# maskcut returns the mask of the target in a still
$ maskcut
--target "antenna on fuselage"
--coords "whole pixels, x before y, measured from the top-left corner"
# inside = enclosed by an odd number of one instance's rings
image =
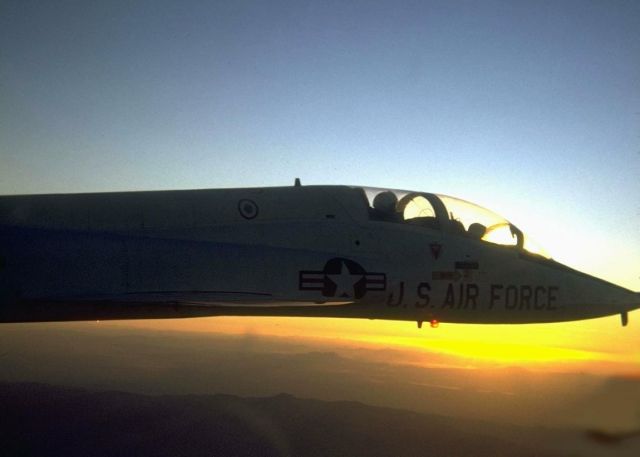
[[[301,185],[301,183],[300,178],[295,178],[294,185],[296,187],[300,187]]]
[[[629,312],[625,311],[621,313],[621,320],[622,326],[627,326],[628,324],[628,313]]]

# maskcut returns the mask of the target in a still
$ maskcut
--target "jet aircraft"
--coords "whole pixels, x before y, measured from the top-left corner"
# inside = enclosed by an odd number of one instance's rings
[[[497,214],[466,201],[432,193],[390,190],[350,186],[302,186],[299,181],[288,187],[5,196],[0,197],[0,322],[21,322],[161,318],[237,315],[343,317],[416,321],[421,328],[423,322],[524,324],[577,320],[619,314],[626,326],[629,311],[640,307],[640,294],[578,271],[553,260],[520,229]]]

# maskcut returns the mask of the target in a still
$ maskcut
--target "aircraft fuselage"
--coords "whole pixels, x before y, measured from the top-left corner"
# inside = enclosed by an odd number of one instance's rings
[[[405,195],[396,206],[393,221],[378,216],[362,188],[342,186],[297,186],[270,188],[10,196],[0,197],[0,322],[183,317],[218,315],[253,315],[347,317],[397,320],[484,323],[524,323],[565,321],[625,313],[640,306],[639,295],[523,249],[522,232],[509,225],[515,245],[505,246],[481,238],[493,228],[481,226],[479,237],[444,210],[438,198],[430,194]],[[408,215],[415,202],[434,207],[412,219]]]

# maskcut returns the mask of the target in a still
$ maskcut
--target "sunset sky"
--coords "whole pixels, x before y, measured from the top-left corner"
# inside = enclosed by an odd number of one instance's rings
[[[72,1],[46,2],[7,0],[0,5],[0,194],[271,186],[292,184],[296,176],[305,184],[352,184],[427,191],[456,196],[492,209],[522,228],[560,262],[640,292],[640,3],[636,1],[321,1],[229,1]],[[512,326],[445,325],[418,330],[414,323],[318,319],[229,318],[108,324],[170,330],[307,337],[340,344],[400,348],[426,365],[434,354],[446,355],[451,366],[523,366],[534,369],[640,375],[640,312],[633,312],[628,328],[621,328],[618,317],[563,324]]]

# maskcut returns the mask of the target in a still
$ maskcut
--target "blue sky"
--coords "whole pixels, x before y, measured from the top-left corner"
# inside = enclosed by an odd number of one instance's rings
[[[640,3],[633,1],[472,1],[361,1],[179,2],[157,1],[78,1],[40,2],[4,0],[0,8],[0,194],[288,185],[298,176],[307,184],[342,183],[432,191],[459,196],[498,211],[538,239],[557,259],[640,291]]]

